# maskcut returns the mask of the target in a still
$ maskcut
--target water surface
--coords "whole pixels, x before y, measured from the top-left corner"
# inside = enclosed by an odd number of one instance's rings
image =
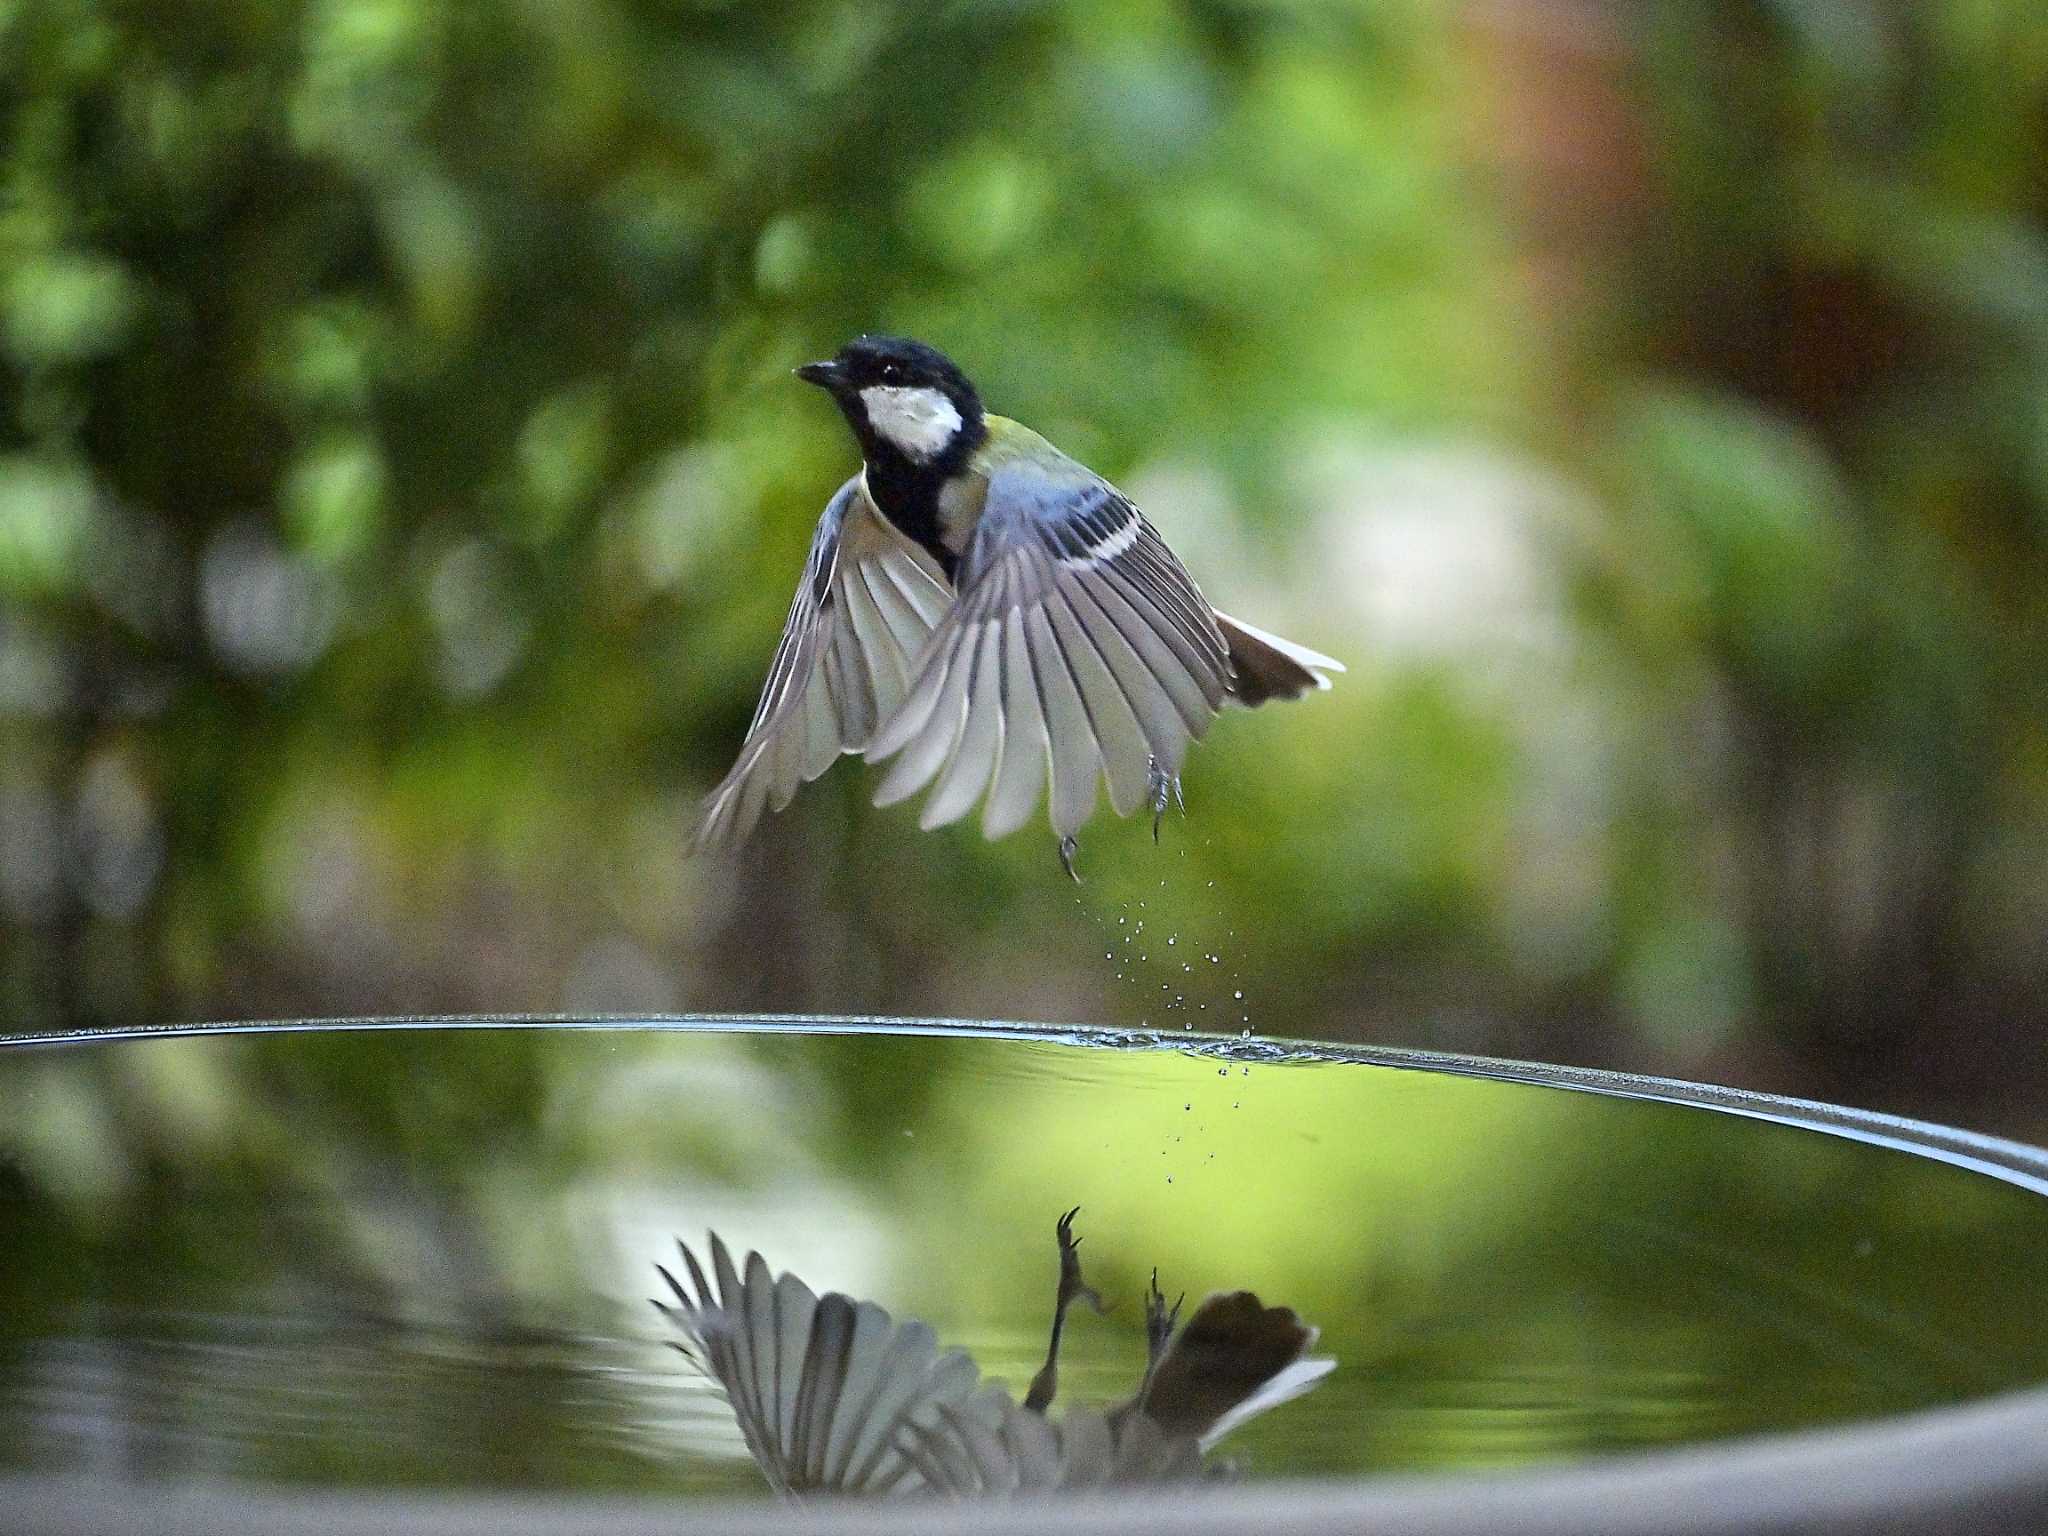
[[[1090,1279],[1115,1306],[1068,1326],[1062,1395],[1107,1402],[1128,1393],[1143,1363],[1142,1293],[1154,1265],[1168,1294],[1248,1287],[1318,1323],[1339,1368],[1316,1392],[1250,1425],[1224,1447],[1247,1477],[1507,1466],[1859,1419],[2048,1381],[2048,1203],[2032,1190],[1951,1160],[1746,1115],[1477,1076],[1308,1058],[1234,1042],[1064,1040],[665,1027],[276,1032],[0,1049],[0,1468],[335,1485],[750,1493],[760,1486],[723,1404],[676,1354],[647,1300],[676,1233],[760,1249],[774,1267],[921,1318],[1020,1392],[1042,1355],[1058,1213],[1076,1204]]]

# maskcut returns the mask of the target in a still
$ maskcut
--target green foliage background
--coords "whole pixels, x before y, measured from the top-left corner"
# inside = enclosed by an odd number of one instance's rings
[[[2048,26],[2033,0],[1671,0],[1644,6],[1441,0],[759,0],[0,0],[0,1033],[207,1019],[476,1010],[774,1010],[1034,1018],[1332,1037],[1676,1072],[2048,1135],[2048,88]],[[1140,1092],[1118,1134],[1188,1161],[1181,1186],[1102,1161],[1091,1124],[1054,1122],[1066,1078],[869,1068],[879,1047],[533,1034],[8,1052],[0,1063],[0,1366],[103,1316],[246,1307],[248,1293],[490,1329],[579,1311],[601,1245],[576,1223],[635,1180],[768,1223],[840,1198],[848,1252],[925,1199],[884,1272],[902,1296],[1037,1318],[1040,1281],[980,1255],[1038,1250],[1046,1211],[1086,1198],[1122,1294],[1152,1258],[1205,1283],[1254,1283],[1384,1336],[1346,1342],[1365,1382],[1462,1380],[1496,1361],[1504,1296],[1530,1299],[1526,1362],[1566,1400],[1644,1342],[1587,1301],[1651,1284],[1619,1263],[1589,1291],[1562,1212],[1655,1210],[1717,1251],[1749,1232],[1829,1296],[1871,1227],[1840,1191],[1864,1173],[1788,1131],[1746,1163],[1670,1128],[1627,1153],[1599,1118],[1454,1117],[1383,1082],[1341,1149],[1215,1113],[1214,1141],[1180,1146],[1198,1094]],[[1220,722],[1189,764],[1185,822],[1091,825],[1072,887],[1040,829],[995,845],[870,806],[864,767],[842,764],[729,860],[684,857],[695,804],[736,751],[819,508],[854,462],[841,425],[787,370],[866,327],[918,333],[960,358],[989,396],[1132,490],[1221,605],[1350,662],[1330,695]],[[2024,1214],[1931,1209],[1925,1170],[1858,1195],[1924,1250],[1911,1284],[1938,1317],[1970,1276],[2025,1273]],[[658,1453],[563,1441],[593,1375],[544,1373],[532,1409],[477,1453],[507,1481],[643,1479]],[[1745,1381],[1782,1341],[1670,1317],[1672,1379]],[[1438,1430],[1388,1419],[1372,1464],[1467,1465],[1505,1455],[1484,1414]],[[309,1477],[382,1475],[313,1435],[277,1452]],[[478,1372],[450,1422],[497,1421],[507,1378]],[[1452,1341],[1400,1332],[1449,1296],[1479,1321]],[[918,1267],[959,1235],[952,1281]],[[381,1381],[400,1424],[426,1400]]]

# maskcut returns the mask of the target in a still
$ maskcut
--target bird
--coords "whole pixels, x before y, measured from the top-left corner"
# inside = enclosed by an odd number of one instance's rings
[[[940,1351],[930,1326],[834,1291],[819,1295],[790,1272],[774,1278],[758,1251],[738,1267],[717,1233],[707,1234],[712,1282],[689,1245],[677,1244],[689,1284],[657,1264],[672,1300],[653,1303],[683,1334],[674,1347],[719,1385],[733,1411],[749,1451],[774,1492],[799,1500],[824,1495],[995,1497],[1101,1486],[1186,1481],[1233,1471],[1205,1457],[1221,1439],[1249,1419],[1307,1392],[1336,1366],[1333,1357],[1309,1355],[1319,1335],[1290,1308],[1265,1306],[1251,1291],[1216,1293],[1176,1330],[1182,1300],[1167,1306],[1154,1270],[1146,1307],[1147,1365],[1133,1396],[1108,1408],[1071,1407],[1057,1423],[1046,1414],[1057,1394],[1057,1362],[1066,1315],[1077,1300],[1107,1310],[1080,1274],[1075,1208],[1056,1222],[1060,1267],[1048,1353],[1021,1404],[961,1351]]]
[[[1117,816],[1151,807],[1155,840],[1187,750],[1227,702],[1251,706],[1327,688],[1342,663],[1213,609],[1183,565],[1126,495],[1026,426],[987,411],[966,373],[935,347],[902,336],[863,334],[795,376],[828,392],[858,441],[864,464],[831,498],[819,522],[762,694],[734,766],[705,800],[693,845],[700,851],[734,846],[845,753],[888,764],[873,799],[886,807],[932,786],[919,818],[926,830],[958,821],[980,804],[984,836],[1002,838],[1027,824],[1042,794],[1069,875],[1080,827],[1094,814],[1102,781]]]

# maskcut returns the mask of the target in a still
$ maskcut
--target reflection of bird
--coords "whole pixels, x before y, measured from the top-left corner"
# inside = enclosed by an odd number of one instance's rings
[[[1050,818],[1071,871],[1072,836],[1093,812],[1101,776],[1119,816],[1150,804],[1157,826],[1187,749],[1227,699],[1250,706],[1324,687],[1340,663],[1215,611],[1137,508],[1104,480],[1019,423],[985,413],[972,383],[940,352],[912,340],[866,335],[797,375],[830,391],[861,445],[865,467],[832,498],[823,515],[750,731],[735,766],[706,802],[699,846],[735,844],[844,752],[895,760],[875,794],[890,805],[937,781],[920,817],[927,829],[956,821],[983,800],[982,829],[992,839],[1022,827],[1049,780]]]
[[[743,1277],[715,1233],[708,1240],[715,1290],[689,1247],[678,1244],[691,1286],[657,1265],[677,1304],[654,1303],[688,1338],[676,1346],[719,1383],[734,1411],[749,1450],[775,1490],[792,1496],[818,1493],[991,1495],[1203,1476],[1203,1453],[1248,1418],[1302,1394],[1335,1367],[1333,1358],[1307,1356],[1318,1334],[1290,1309],[1264,1307],[1250,1291],[1212,1295],[1175,1334],[1180,1302],[1168,1308],[1154,1281],[1147,1303],[1148,1364],[1136,1394],[1110,1409],[1071,1408],[1056,1425],[1044,1416],[1056,1393],[1058,1352],[1066,1313],[1076,1299],[1102,1310],[1099,1298],[1082,1282],[1070,1211],[1059,1222],[1060,1278],[1047,1357],[1020,1406],[999,1383],[981,1383],[975,1362],[959,1351],[940,1353],[931,1328],[914,1318],[897,1324],[881,1307],[831,1291],[819,1297],[790,1273],[773,1279],[759,1254],[748,1254]]]

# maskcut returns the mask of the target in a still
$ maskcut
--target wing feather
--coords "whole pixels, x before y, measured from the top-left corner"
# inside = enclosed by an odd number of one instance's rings
[[[896,759],[877,793],[877,803],[892,803],[934,786],[920,821],[928,827],[959,819],[983,798],[983,829],[992,838],[1021,827],[1044,789],[1053,830],[1071,836],[1094,811],[1098,782],[1106,779],[1112,808],[1126,816],[1149,801],[1155,769],[1177,773],[1189,742],[1202,734],[1230,689],[1230,653],[1212,612],[1185,572],[1127,499],[1086,473],[1025,460],[992,472],[982,514],[959,567],[960,599],[932,633],[916,678],[901,703],[880,721],[865,750],[871,761]]]
[[[1093,814],[1100,780],[1119,816],[1148,804],[1161,774],[1174,775],[1226,700],[1252,704],[1325,686],[1331,660],[1216,613],[1158,534],[1125,497],[1054,450],[1025,446],[990,469],[980,515],[958,564],[958,598],[931,558],[885,522],[857,478],[842,489],[825,514],[740,762],[707,802],[699,845],[738,841],[768,808],[779,809],[844,751],[890,765],[877,786],[875,803],[886,806],[930,789],[919,823],[927,829],[962,818],[981,801],[983,832],[997,838],[1024,825],[1043,791],[1053,829],[1069,837]]]
[[[820,776],[840,755],[865,749],[881,720],[895,715],[918,672],[919,661],[952,602],[951,587],[929,555],[890,526],[874,506],[859,476],[842,486],[823,513],[749,730],[733,768],[705,800],[694,844],[699,850],[736,845],[750,833],[766,809],[782,810],[804,782]]]
[[[747,1340],[748,1368],[747,1381],[752,1409],[763,1445],[762,1459],[766,1465],[782,1466],[781,1411],[775,1395],[776,1375],[779,1364],[779,1349],[775,1332],[774,1286],[763,1259],[757,1252],[749,1252],[744,1271],[745,1280],[740,1295],[743,1337]]]
[[[920,815],[920,826],[929,829],[955,821],[969,812],[988,787],[1000,752],[1002,723],[1001,694],[1002,619],[994,617],[978,620],[969,632],[970,663],[966,690],[965,717],[952,753]]]
[[[1170,696],[1191,738],[1203,736],[1222,698],[1211,699],[1202,681],[1214,671],[1190,640],[1133,585],[1127,573],[1105,566],[1089,590],[1143,658],[1149,670]]]
[[[871,736],[876,718],[874,693],[870,679],[870,669],[862,657],[858,634],[846,609],[845,581],[834,584],[838,610],[823,652],[826,691],[840,736],[847,740],[864,741]]]
[[[1066,582],[1053,578],[1041,600],[1087,716],[1109,787],[1111,804],[1118,816],[1128,816],[1146,801],[1150,752],[1140,723],[1111,670],[1075,612]]]
[[[789,803],[800,783],[817,778],[840,754],[840,718],[826,687],[813,685],[803,694],[801,731],[794,720],[783,734],[779,748],[791,759],[793,778],[785,790],[780,784],[771,804],[778,812]]]
[[[845,1486],[850,1473],[851,1462],[867,1427],[867,1415],[879,1389],[884,1358],[894,1325],[888,1313],[870,1301],[855,1302],[853,1328],[840,1398],[841,1409],[835,1414],[820,1481],[821,1486]]]
[[[1071,665],[1041,601],[1024,609],[1026,635],[1041,690],[1041,700],[1051,745],[1051,822],[1057,835],[1070,837],[1093,813],[1101,761],[1100,750]]]
[[[792,1273],[773,1278],[762,1256],[750,1251],[742,1269],[715,1232],[708,1240],[716,1293],[687,1245],[678,1245],[695,1287],[695,1296],[666,1269],[659,1270],[677,1304],[656,1303],[684,1334],[688,1352],[724,1391],[749,1450],[774,1489],[788,1494],[821,1490],[876,1493],[917,1487],[920,1467],[903,1452],[935,1432],[952,1438],[975,1426],[991,1426],[1015,1406],[999,1388],[979,1386],[979,1369],[960,1351],[940,1353],[930,1327],[911,1318],[898,1325],[882,1308],[831,1291],[820,1297]],[[951,1477],[975,1474],[955,1446],[946,1448]],[[987,1447],[987,1435],[976,1432],[975,1449]]]
[[[824,1478],[834,1425],[852,1358],[857,1319],[854,1303],[842,1293],[828,1292],[817,1299],[793,1405],[793,1432],[790,1445],[791,1468],[806,1486],[818,1486]]]
[[[945,763],[965,724],[976,627],[955,625],[951,627],[952,642],[932,658],[931,668],[938,679],[933,705],[915,735],[895,761],[875,793],[875,804],[884,806],[898,802],[919,790]]]
[[[1049,746],[1037,679],[1031,659],[1021,610],[1008,604],[1002,618],[1002,756],[983,814],[984,835],[993,839],[1021,829],[1032,813],[1047,780]]]
[[[1111,608],[1120,600],[1100,584],[1077,578],[1062,583],[1066,600],[1087,633],[1142,728],[1150,754],[1165,772],[1178,773],[1191,733],[1158,667],[1163,664],[1171,674],[1180,670],[1152,637],[1137,635],[1111,617]]]
[[[875,596],[869,568],[857,563],[850,571],[845,586],[846,611],[861,653],[870,660],[869,679],[875,706],[877,722],[894,711],[909,686],[909,659]],[[920,633],[914,644],[921,647],[923,638]]]

